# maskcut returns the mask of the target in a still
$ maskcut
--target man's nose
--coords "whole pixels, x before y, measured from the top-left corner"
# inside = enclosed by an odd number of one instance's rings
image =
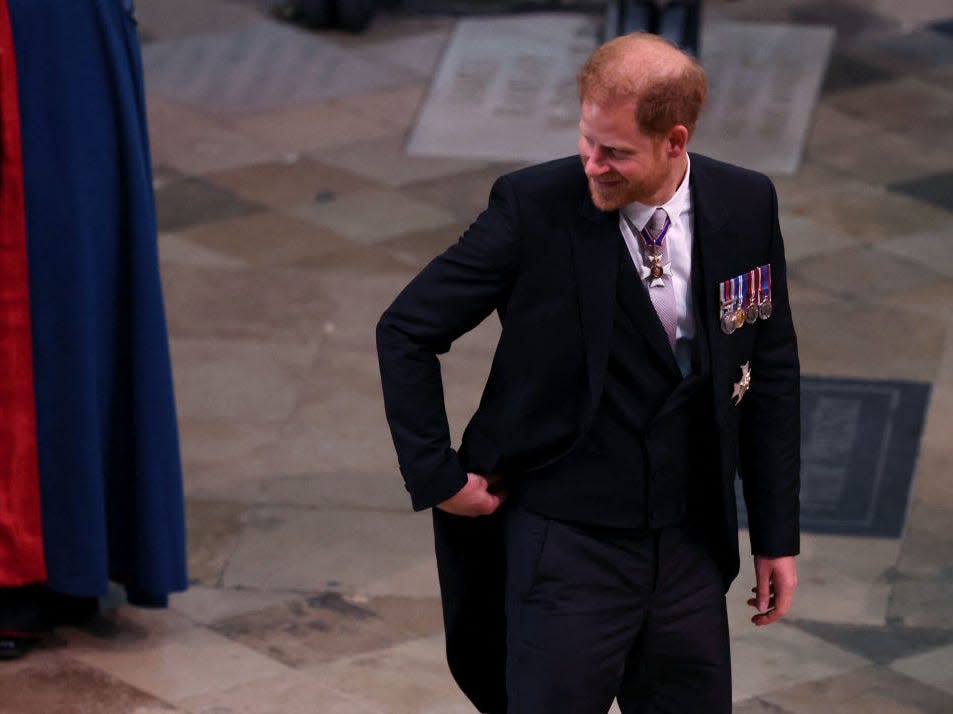
[[[605,152],[599,147],[593,147],[589,152],[585,162],[585,174],[589,177],[597,176],[605,173],[610,169],[605,163]]]

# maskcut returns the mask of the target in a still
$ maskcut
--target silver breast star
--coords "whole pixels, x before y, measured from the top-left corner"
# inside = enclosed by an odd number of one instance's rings
[[[742,376],[739,382],[735,383],[732,397],[735,401],[735,406],[739,405],[741,401],[750,387],[751,377],[750,362],[745,362],[741,367]]]

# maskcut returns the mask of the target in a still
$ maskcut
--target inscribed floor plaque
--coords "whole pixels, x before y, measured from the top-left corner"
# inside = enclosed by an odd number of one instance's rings
[[[917,458],[930,385],[915,382],[858,380],[805,377],[802,381],[801,395],[802,401],[801,527],[804,532],[891,537],[900,537],[906,516],[910,488]],[[742,525],[747,523],[739,485],[739,514]]]
[[[598,17],[577,14],[540,14],[464,19],[458,23],[432,84],[430,93],[407,145],[407,154],[538,162],[576,152],[578,106],[574,74],[596,44],[599,27]],[[797,170],[834,36],[831,27],[725,22],[714,22],[703,26],[701,60],[710,77],[709,101],[692,144],[694,150],[763,171],[790,174]]]

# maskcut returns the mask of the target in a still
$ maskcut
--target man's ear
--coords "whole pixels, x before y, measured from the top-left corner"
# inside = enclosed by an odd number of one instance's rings
[[[671,158],[676,158],[685,152],[689,137],[689,131],[684,125],[678,124],[669,130],[665,137],[665,148]]]

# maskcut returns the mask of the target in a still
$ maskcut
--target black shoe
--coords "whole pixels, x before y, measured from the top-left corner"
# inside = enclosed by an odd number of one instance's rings
[[[26,637],[0,637],[0,660],[12,660],[20,658],[27,654],[38,642],[40,638]]]

